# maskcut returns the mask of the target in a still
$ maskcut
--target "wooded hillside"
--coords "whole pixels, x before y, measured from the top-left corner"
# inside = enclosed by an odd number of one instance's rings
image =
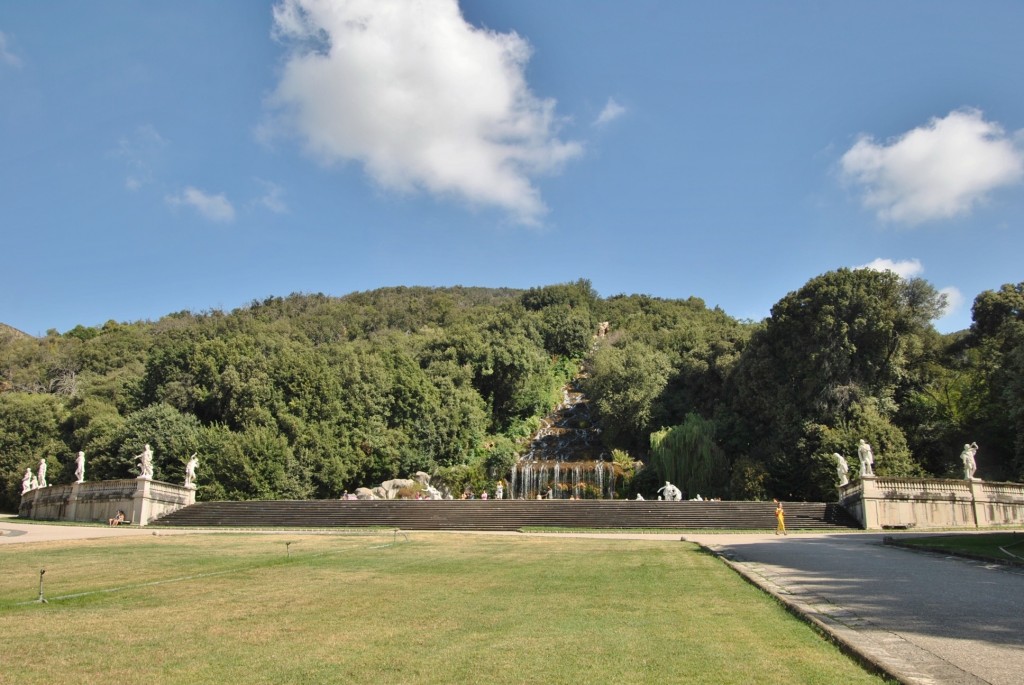
[[[505,476],[527,437],[560,398],[562,386],[585,366],[584,389],[597,410],[606,446],[652,462],[626,489],[650,492],[664,473],[685,473],[690,491],[736,498],[832,498],[835,451],[852,457],[859,437],[873,443],[879,475],[957,475],[959,446],[977,440],[979,475],[988,479],[1020,478],[1024,462],[1024,283],[978,295],[972,331],[942,337],[930,326],[941,302],[931,285],[877,272],[840,270],[819,276],[778,303],[764,322],[741,322],[697,299],[667,300],[635,295],[599,298],[587,281],[522,290],[471,288],[391,288],[339,297],[303,294],[267,299],[233,311],[170,314],[155,322],[109,323],[37,339],[0,330],[0,509],[16,510],[24,471],[46,458],[52,483],[71,482],[76,451],[86,451],[88,480],[135,476],[133,455],[152,444],[155,478],[179,483],[189,454],[200,453],[200,499],[337,497],[345,491],[423,469],[455,485],[483,486]],[[611,322],[607,337],[593,337],[601,321]]]

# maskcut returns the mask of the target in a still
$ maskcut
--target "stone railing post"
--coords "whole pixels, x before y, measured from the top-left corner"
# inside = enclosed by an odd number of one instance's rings
[[[144,478],[138,478],[137,485],[133,498],[133,503],[131,519],[133,523],[142,526],[147,525],[150,515],[150,491],[152,480]]]
[[[984,515],[979,516],[979,507],[985,504],[978,499],[988,499],[979,496],[984,494],[982,480],[975,478],[969,480],[974,528],[979,528],[984,520],[985,525],[989,523]]]
[[[71,487],[71,492],[68,501],[65,520],[72,521],[76,521],[79,493],[81,486],[81,482],[74,482]]]
[[[881,528],[879,517],[878,502],[882,498],[874,476],[861,476],[862,490],[861,494],[863,511],[863,525],[865,530],[876,530]]]

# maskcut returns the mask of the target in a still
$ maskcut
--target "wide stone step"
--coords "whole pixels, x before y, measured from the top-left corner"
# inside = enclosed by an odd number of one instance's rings
[[[410,500],[302,500],[273,501],[203,502],[181,509],[155,521],[157,525],[199,527],[394,527],[415,530],[515,530],[530,527],[697,529],[749,530],[775,528],[774,504],[770,502],[687,502],[612,500],[460,500],[456,501]],[[857,528],[859,524],[844,510],[835,503],[785,503],[787,527],[792,530],[829,530]]]

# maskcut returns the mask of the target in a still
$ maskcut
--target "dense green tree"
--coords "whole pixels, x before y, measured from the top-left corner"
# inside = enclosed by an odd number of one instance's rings
[[[545,309],[542,316],[545,349],[552,354],[566,356],[572,358],[583,358],[589,350],[594,336],[595,324],[589,310],[581,308],[573,308],[567,305],[555,305]]]
[[[654,404],[666,387],[671,368],[669,356],[638,343],[630,343],[620,347],[604,347],[596,352],[588,366],[589,378],[582,386],[600,415],[604,441],[607,445],[628,450],[642,450],[647,446],[642,443],[654,427],[652,423]]]
[[[16,511],[20,502],[22,476],[28,467],[36,474],[40,459],[45,459],[48,467],[48,482],[58,483],[63,463],[70,459],[69,449],[60,439],[60,427],[66,416],[66,410],[61,400],[52,394],[8,392],[0,394],[0,501],[0,510]]]
[[[125,429],[125,419],[119,412],[116,406],[96,396],[88,396],[72,405],[63,426],[67,442],[73,450],[81,450],[85,452],[90,463],[89,472],[93,476],[92,458],[97,455],[109,455],[115,453],[117,444]]]
[[[922,280],[904,281],[891,272],[840,269],[817,277],[775,305],[765,326],[755,333],[735,369],[728,387],[736,430],[729,434],[729,448],[736,456],[745,455],[768,466],[772,494],[788,498],[801,498],[822,493],[813,467],[821,431],[813,426],[835,429],[844,425],[860,431],[872,428],[873,434],[859,436],[890,442],[895,472],[914,471],[907,461],[905,437],[892,421],[897,409],[894,397],[907,375],[916,339],[930,330],[929,321],[941,311],[944,299]]]
[[[683,424],[653,432],[650,437],[651,445],[651,464],[658,473],[661,480],[669,481],[684,491],[689,498],[701,493],[708,497],[722,495],[727,488],[729,477],[729,465],[727,457],[716,441],[714,422],[692,413],[686,416]]]
[[[918,383],[902,398],[896,421],[905,434],[915,459],[927,473],[942,477],[958,477],[962,472],[962,465],[959,458],[960,448],[964,443],[976,441],[978,427],[988,425],[989,379],[986,369],[989,365],[979,348],[966,348],[954,337],[949,351],[944,352],[941,358],[927,363],[918,369]],[[996,426],[988,426],[984,433],[988,437]]]
[[[629,445],[642,453],[647,443],[647,434],[652,427],[678,424],[689,412],[708,417],[715,415],[717,406],[724,401],[723,387],[750,334],[752,326],[735,320],[716,309],[708,309],[701,299],[665,300],[643,296],[615,296],[602,304],[600,316],[611,323],[610,333],[602,340],[596,357],[603,355],[606,347],[644,349],[658,354],[667,365],[666,383],[651,399],[649,404],[650,420],[630,430],[627,438],[614,428],[605,441],[614,448],[611,437],[620,445]],[[607,381],[600,378],[603,370],[592,364],[589,368],[593,382],[587,384],[587,388],[600,387]],[[618,373],[619,365],[611,364],[606,369]]]
[[[965,347],[976,353],[969,366],[976,381],[975,389],[984,393],[982,406],[964,432],[963,442],[977,442],[982,447],[977,457],[980,476],[992,479],[1024,479],[1024,282],[1016,284],[1005,284],[997,291],[986,291],[977,296],[972,309],[973,321],[969,337],[965,341]]]
[[[1024,477],[1024,283],[978,295],[971,332],[940,337],[929,324],[943,303],[930,284],[870,271],[845,269],[819,276],[778,302],[764,323],[738,321],[695,297],[673,300],[630,294],[600,299],[587,280],[523,290],[477,288],[387,288],[335,298],[316,293],[274,297],[231,311],[177,312],[154,322],[115,323],[32,338],[0,324],[0,508],[16,508],[23,469],[47,457],[53,481],[67,481],[74,452],[86,450],[89,478],[135,476],[134,458],[148,441],[154,448],[156,477],[179,482],[188,454],[200,452],[199,498],[335,497],[345,490],[426,469],[451,483],[454,491],[488,488],[510,465],[585,359],[583,385],[605,444],[629,463],[651,451],[651,434],[663,425],[689,440],[678,464],[700,471],[697,456],[714,454],[714,478],[686,475],[706,495],[728,483],[733,497],[823,498],[834,495],[834,451],[853,459],[858,438],[874,444],[879,475],[957,474],[962,443],[979,442],[979,471],[986,479]],[[647,467],[629,482],[631,494],[658,485],[656,468]],[[598,321],[611,322],[607,335],[594,339]]]
[[[148,443],[153,451],[153,479],[174,482],[183,482],[184,466],[190,454],[197,451],[199,442],[198,436],[200,425],[194,416],[182,413],[167,404],[155,404],[128,415],[111,440],[109,453],[95,455],[89,462],[90,478],[98,480],[136,477],[139,473],[136,456],[140,454]]]

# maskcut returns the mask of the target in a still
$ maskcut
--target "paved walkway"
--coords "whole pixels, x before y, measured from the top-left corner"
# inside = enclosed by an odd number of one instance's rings
[[[1024,679],[1024,567],[1009,567],[935,554],[916,552],[882,544],[882,534],[855,533],[823,535],[685,535],[723,557],[740,573],[822,627],[853,652],[903,683],[1019,685]]]
[[[0,515],[0,545],[21,543],[102,538],[146,535],[153,536],[155,530],[134,526],[115,527],[103,526],[65,525],[52,525],[33,523],[19,523],[10,515]],[[186,530],[180,531],[161,529],[159,535],[191,532]]]
[[[613,537],[692,541],[719,555],[739,573],[772,594],[830,634],[848,650],[895,679],[912,685],[969,684],[1016,685],[1024,681],[1024,569],[911,551],[882,544],[883,535],[867,533],[833,534],[793,534],[783,537],[767,534],[609,534],[564,534],[579,537]],[[155,534],[153,529],[22,524],[0,516],[0,544]],[[200,531],[159,529],[158,534],[186,534]]]

